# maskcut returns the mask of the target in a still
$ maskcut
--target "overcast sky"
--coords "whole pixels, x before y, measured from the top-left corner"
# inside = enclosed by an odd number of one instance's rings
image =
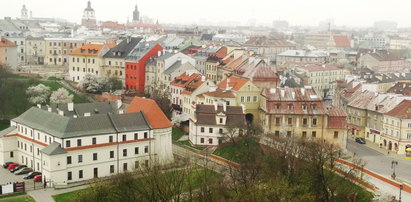
[[[113,20],[121,22],[126,22],[128,17],[132,20],[132,14],[135,4],[138,4],[139,10],[142,15],[148,16],[154,19],[158,19],[160,23],[184,23],[199,22],[200,18],[212,22],[238,22],[245,23],[254,18],[258,23],[270,23],[274,20],[286,20],[292,25],[317,25],[321,21],[332,18],[336,25],[359,26],[372,26],[374,21],[386,20],[398,22],[400,27],[406,27],[411,26],[411,0],[280,0],[200,0],[139,0],[135,1],[131,0],[92,0],[92,6],[96,12],[96,16],[98,20]],[[80,23],[82,13],[88,1],[86,0],[0,0],[0,17],[8,16],[13,17],[19,17],[22,5],[26,4],[27,9],[33,11],[33,17],[57,17],[66,19],[72,22]]]

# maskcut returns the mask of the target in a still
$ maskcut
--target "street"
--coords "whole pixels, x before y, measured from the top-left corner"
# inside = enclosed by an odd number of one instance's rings
[[[411,184],[411,161],[408,161],[403,158],[400,158],[388,156],[385,150],[377,151],[366,146],[358,143],[349,138],[347,144],[347,149],[349,152],[357,154],[360,158],[364,160],[366,164],[365,168],[387,177],[387,178],[391,178],[393,172],[392,165],[392,161],[398,161],[398,165],[395,166],[396,179],[400,181],[404,181]],[[367,143],[368,144],[374,144],[372,143]],[[394,153],[390,155],[395,155]]]

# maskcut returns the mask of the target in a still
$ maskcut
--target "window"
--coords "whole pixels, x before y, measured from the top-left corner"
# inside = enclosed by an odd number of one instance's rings
[[[114,173],[114,165],[110,165],[110,173]]]
[[[139,161],[135,161],[135,167],[136,169],[139,168]]]
[[[82,146],[82,142],[81,139],[77,139],[77,146]]]
[[[209,128],[209,133],[213,133],[213,128]]]
[[[288,125],[292,125],[292,118],[288,118],[288,122],[287,120],[288,124]]]
[[[138,138],[138,133],[134,133],[134,140],[137,140]]]
[[[275,120],[276,125],[280,125],[280,119],[281,121],[280,117],[276,117]]]
[[[126,141],[127,140],[127,136],[125,135],[122,136],[122,141]]]
[[[241,102],[244,102],[244,96],[241,96]]]
[[[249,96],[247,96],[247,102],[251,102],[251,97]]]
[[[147,139],[148,137],[148,133],[146,132],[144,132],[144,139]]]
[[[334,139],[337,139],[338,137],[338,131],[334,131]]]
[[[316,131],[313,131],[312,133],[312,137],[315,138],[316,136]]]
[[[83,156],[82,155],[78,155],[78,163],[82,163],[83,161]]]
[[[72,164],[72,157],[71,156],[67,156],[67,162],[68,166],[70,164]]]
[[[71,147],[71,145],[70,142],[71,144],[70,140],[66,140],[66,146],[67,148]]]
[[[213,144],[213,139],[211,138],[209,138],[209,144]]]
[[[201,138],[200,141],[202,143],[204,143],[204,138]]]
[[[313,118],[312,123],[314,126],[317,125],[317,119],[315,118]]]
[[[72,180],[72,172],[68,172],[67,175],[67,180]]]
[[[257,102],[257,96],[254,96],[253,98],[253,102]]]
[[[97,153],[93,153],[93,160],[96,161],[97,159]]]
[[[79,170],[79,179],[82,179],[83,177],[83,170]]]
[[[147,147],[149,146],[145,146],[144,151],[146,153],[148,153],[149,148]]]
[[[219,120],[219,124],[220,122],[222,125],[223,121],[223,118],[220,118]]]
[[[126,157],[127,155],[127,149],[123,149],[123,156]]]
[[[219,130],[219,134],[223,134],[223,129],[221,127]]]
[[[14,156],[14,152],[12,150],[10,153],[10,158],[13,158]]]
[[[290,138],[291,138],[291,131],[287,131],[287,137]]]
[[[411,133],[407,133],[407,139],[411,139]]]
[[[110,158],[114,158],[114,151],[110,151]]]
[[[278,137],[280,136],[280,132],[279,131],[275,131],[275,137],[279,138]]]
[[[411,123],[408,123],[408,128],[411,128]]]
[[[123,170],[126,171],[127,171],[127,163],[123,163]]]
[[[110,143],[113,142],[113,136],[109,136],[109,141]]]
[[[303,118],[303,125],[307,125],[308,121],[308,119],[307,118]]]
[[[205,130],[204,127],[201,127],[200,129],[201,133],[204,133]]]
[[[95,145],[96,143],[96,138],[94,138],[96,137],[92,138],[92,144]]]
[[[307,134],[306,130],[305,132],[304,130],[302,133],[302,138],[306,138]]]

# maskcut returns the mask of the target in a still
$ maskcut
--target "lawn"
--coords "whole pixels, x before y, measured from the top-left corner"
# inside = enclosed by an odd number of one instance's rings
[[[5,129],[9,127],[10,125],[10,121],[8,120],[0,120],[0,131]]]
[[[79,95],[68,89],[69,93],[74,95],[73,98],[73,102],[76,103],[85,103],[89,102],[89,101],[86,96],[87,95]],[[61,84],[56,81],[41,81],[42,84],[46,86],[50,87],[51,91],[55,91],[59,89],[60,88],[64,88]]]
[[[175,141],[179,140],[185,133],[185,131],[184,131],[179,128],[174,128],[173,126],[172,131],[172,140]]]
[[[202,150],[206,148],[207,147],[202,147],[194,146],[188,141],[190,140],[185,140],[183,141],[179,141],[179,143],[180,143],[195,149],[198,150]]]
[[[0,200],[2,202],[35,202],[35,201],[32,197],[27,195],[23,195],[23,196],[12,197],[8,199],[9,198],[1,199]]]
[[[216,155],[232,161],[239,162],[241,159],[243,151],[244,152],[250,151],[261,152],[262,154],[262,150],[259,143],[253,140],[247,139],[236,142],[235,144],[230,144],[216,150],[214,153]]]
[[[52,196],[55,201],[58,202],[68,202],[73,200],[76,196],[77,195],[81,192],[83,192],[87,189],[82,189],[80,190],[74,191],[60,194],[56,195],[54,195]]]

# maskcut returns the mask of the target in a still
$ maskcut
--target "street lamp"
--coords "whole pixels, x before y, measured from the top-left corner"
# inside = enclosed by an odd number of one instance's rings
[[[391,166],[393,170],[393,174],[391,176],[395,181],[396,176],[395,172],[395,168],[398,164],[398,161],[393,160],[391,163]]]

